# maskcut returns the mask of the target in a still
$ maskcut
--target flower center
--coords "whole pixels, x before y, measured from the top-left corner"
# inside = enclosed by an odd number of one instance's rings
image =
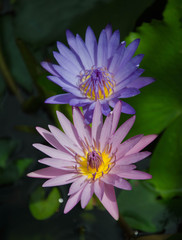
[[[95,168],[98,173],[98,170],[103,161],[102,158],[102,156],[100,152],[92,151],[93,152],[89,152],[87,155],[87,169],[89,169],[89,167],[93,169]]]
[[[86,175],[88,179],[93,180],[93,181],[103,176],[103,175],[108,173],[112,167],[114,163],[112,160],[113,159],[110,155],[108,151],[102,152],[103,153],[99,152],[95,147],[93,150],[86,151],[84,157],[80,156],[77,155],[75,158],[78,163],[79,163],[79,167],[77,167],[77,169],[82,175]]]
[[[92,66],[91,70],[85,70],[83,74],[82,72],[79,77],[80,78],[80,82],[79,87],[81,91],[83,94],[84,95],[90,99],[93,100],[103,99],[109,97],[114,91],[115,82],[113,78],[114,78],[112,74],[105,68],[97,67],[99,68],[93,67]]]

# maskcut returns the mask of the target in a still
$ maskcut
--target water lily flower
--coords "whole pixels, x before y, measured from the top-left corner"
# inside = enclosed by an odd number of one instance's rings
[[[50,157],[39,160],[39,162],[48,166],[48,167],[29,173],[28,176],[38,178],[45,178],[49,179],[43,185],[43,187],[50,187],[71,184],[68,193],[69,197],[64,209],[64,213],[69,212],[80,200],[82,208],[85,208],[94,193],[110,214],[117,220],[119,215],[118,210],[114,187],[127,190],[131,190],[131,184],[125,179],[150,179],[151,175],[147,173],[136,170],[134,163],[148,157],[151,153],[147,151],[140,152],[144,148],[156,138],[156,135],[150,135],[146,136],[140,135],[135,136],[123,142],[123,140],[131,128],[135,120],[135,116],[133,116],[123,124],[116,130],[119,121],[121,109],[121,102],[116,103],[114,109],[107,117],[103,124],[103,116],[101,110],[101,104],[97,100],[93,115],[92,128],[85,123],[83,114],[78,107],[73,107],[73,124],[60,112],[57,111],[58,118],[64,132],[53,126],[49,126],[50,131],[37,127],[38,131],[43,137],[52,147],[41,144],[34,144],[33,146]]]
[[[140,54],[134,57],[133,56],[139,44],[139,39],[134,40],[127,48],[125,42],[120,42],[120,33],[118,29],[113,33],[110,25],[108,25],[102,31],[97,42],[96,38],[93,31],[90,26],[86,29],[85,42],[77,33],[76,38],[68,29],[66,33],[69,48],[60,42],[57,42],[57,47],[60,52],[53,52],[55,58],[58,64],[53,64],[46,62],[42,62],[42,66],[52,75],[47,78],[60,86],[67,93],[54,96],[47,99],[45,103],[56,104],[70,104],[68,105],[83,107],[85,118],[88,124],[92,121],[93,111],[95,107],[96,101],[100,101],[101,105],[102,113],[107,116],[111,110],[110,107],[114,108],[115,104],[117,103],[118,99],[122,99],[132,97],[140,93],[139,89],[153,82],[155,80],[150,77],[139,77],[145,70],[138,67],[144,55]],[[135,110],[128,104],[122,100],[122,112],[129,114],[134,114]]]

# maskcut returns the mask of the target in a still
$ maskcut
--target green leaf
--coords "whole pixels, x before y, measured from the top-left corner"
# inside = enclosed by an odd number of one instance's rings
[[[8,139],[1,139],[0,142],[0,167],[2,168],[6,168],[8,159],[10,155],[14,149],[16,145],[16,142],[12,140]]]
[[[17,46],[15,37],[14,32],[12,19],[11,15],[3,15],[5,16],[1,16],[1,22],[0,27],[2,34],[1,42],[3,51],[3,55],[6,57],[5,61],[8,66],[12,76],[16,83],[17,83],[31,93],[32,89],[32,79],[31,79],[27,69],[21,55]]]
[[[33,159],[29,158],[23,158],[25,159],[20,159],[16,161],[16,164],[18,171],[20,177],[23,176],[23,175],[25,171],[28,167],[33,161]]]
[[[133,185],[132,183],[133,189],[130,191],[122,191],[117,198],[120,213],[121,213],[126,221],[132,228],[147,232],[154,232],[163,230],[164,222],[165,221],[164,214],[166,210],[165,206],[163,204],[160,200],[157,199],[157,194],[151,189],[149,189],[150,185],[149,186],[146,182],[145,185],[140,182],[134,181],[132,181]]]
[[[150,181],[155,185],[157,189],[163,197],[171,197],[182,192],[181,184],[182,182],[182,163],[181,165],[182,153],[181,149],[182,143],[182,135],[180,134],[182,131],[182,118],[181,116],[173,122],[164,133],[161,138],[154,152],[153,157],[151,162],[150,171],[153,177]]]
[[[58,189],[57,188],[53,188],[50,192],[47,198],[45,196],[45,190],[41,187],[39,188],[38,188],[32,193],[30,201],[29,208],[32,214],[35,218],[39,220],[43,220],[48,218],[52,216],[58,209],[60,204],[59,201],[59,200],[61,196]]]

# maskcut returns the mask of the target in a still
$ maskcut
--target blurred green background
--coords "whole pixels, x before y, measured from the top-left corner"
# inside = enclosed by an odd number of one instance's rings
[[[136,38],[142,39],[137,52],[145,54],[141,67],[145,69],[143,76],[155,77],[156,82],[142,89],[140,95],[127,100],[136,110],[136,122],[129,136],[140,134],[159,134],[159,138],[146,149],[153,152],[152,156],[138,164],[138,169],[149,171],[154,177],[149,181],[132,181],[133,191],[116,191],[119,208],[121,214],[130,227],[136,230],[137,239],[178,239],[182,239],[182,109],[182,0],[176,0],[74,0],[0,0],[0,127],[0,240],[40,240],[77,239],[81,240],[94,239],[123,239],[123,227],[121,222],[116,222],[93,198],[85,210],[81,210],[79,203],[68,215],[62,214],[67,197],[68,186],[50,189],[41,188],[43,180],[27,178],[25,174],[41,167],[36,161],[44,156],[32,147],[32,143],[44,141],[35,130],[35,126],[40,126],[46,128],[48,124],[58,125],[54,110],[60,110],[71,119],[71,106],[48,105],[43,103],[47,97],[63,92],[60,88],[47,80],[46,73],[40,66],[41,61],[55,61],[51,52],[56,50],[56,41],[60,41],[66,44],[65,30],[70,29],[74,34],[78,33],[84,38],[86,29],[89,24],[98,38],[100,32],[109,22],[115,30],[119,28],[122,40],[126,40],[127,45]],[[120,124],[127,119],[129,115],[122,115]]]

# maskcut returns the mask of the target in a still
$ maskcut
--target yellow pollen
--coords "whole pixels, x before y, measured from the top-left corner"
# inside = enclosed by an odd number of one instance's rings
[[[96,68],[92,67],[91,70],[87,70],[82,74],[80,74],[80,83],[79,87],[83,95],[92,100],[99,100],[104,99],[108,97],[113,94],[115,85],[115,83],[113,75],[109,72],[108,72],[107,68]]]
[[[79,158],[79,162],[80,166],[77,169],[81,174],[86,175],[88,179],[93,180],[99,179],[101,177],[109,172],[111,167],[113,163],[111,163],[111,158],[108,153],[105,152],[101,153],[97,150],[94,150],[92,153],[95,152],[97,153],[100,158],[100,159],[97,163],[99,164],[93,164],[93,162],[90,162],[88,158],[89,158],[90,154],[91,154],[90,152],[86,152],[85,156]]]

